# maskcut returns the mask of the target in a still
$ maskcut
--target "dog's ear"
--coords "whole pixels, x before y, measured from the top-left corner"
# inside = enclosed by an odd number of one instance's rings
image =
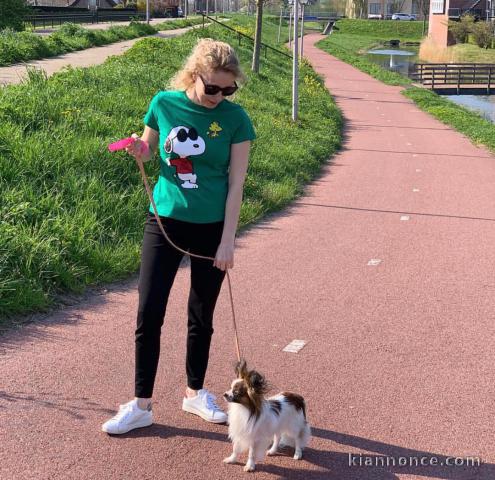
[[[248,385],[257,395],[264,394],[268,391],[268,385],[264,376],[257,371],[254,370],[250,372],[247,378]]]
[[[247,375],[247,365],[245,360],[243,359],[242,359],[236,364],[235,371],[235,372],[238,378],[245,378]]]

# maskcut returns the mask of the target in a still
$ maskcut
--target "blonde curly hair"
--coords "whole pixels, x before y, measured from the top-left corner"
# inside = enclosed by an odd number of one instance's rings
[[[209,38],[201,38],[197,43],[192,52],[185,61],[181,69],[170,79],[169,88],[180,90],[188,90],[195,82],[193,75],[200,73],[208,73],[220,70],[234,74],[236,81],[245,82],[246,78],[240,67],[238,58],[234,50],[229,44]]]

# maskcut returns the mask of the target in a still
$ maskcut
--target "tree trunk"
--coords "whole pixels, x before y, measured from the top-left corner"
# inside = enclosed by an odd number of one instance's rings
[[[255,73],[259,73],[259,67],[261,47],[262,26],[263,4],[263,0],[257,0],[256,3],[256,16],[257,14],[256,23],[255,38],[253,52],[252,69]]]

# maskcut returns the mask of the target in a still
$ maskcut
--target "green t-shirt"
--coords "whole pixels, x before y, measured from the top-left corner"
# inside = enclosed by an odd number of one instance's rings
[[[161,91],[154,96],[144,119],[144,124],[159,132],[160,172],[159,178],[153,192],[153,196],[159,215],[193,223],[210,223],[224,220],[227,194],[231,144],[255,139],[256,135],[249,116],[240,105],[224,99],[213,109],[201,106],[190,100],[184,90]],[[150,212],[155,212],[150,204]]]

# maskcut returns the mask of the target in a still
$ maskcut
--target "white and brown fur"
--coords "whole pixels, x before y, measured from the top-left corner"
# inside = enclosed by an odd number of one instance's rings
[[[268,398],[264,398],[269,388],[264,376],[254,370],[248,371],[244,360],[236,365],[237,379],[232,382],[231,389],[224,393],[224,398],[228,402],[229,436],[233,443],[233,451],[232,455],[224,459],[224,463],[235,463],[242,452],[248,450],[248,460],[243,470],[250,472],[255,470],[255,463],[264,459],[265,454],[275,455],[280,444],[295,446],[294,459],[302,459],[302,450],[308,443],[311,433],[310,427],[306,419],[306,410],[304,398],[296,393],[283,392]],[[267,450],[271,443],[271,448]]]

